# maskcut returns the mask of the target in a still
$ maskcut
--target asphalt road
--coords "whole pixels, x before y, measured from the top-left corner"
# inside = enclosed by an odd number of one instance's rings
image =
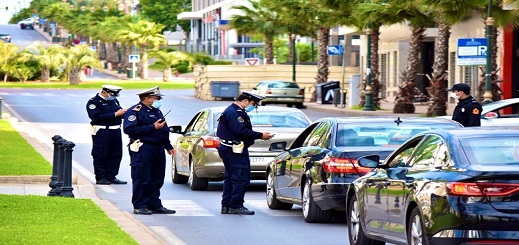
[[[187,185],[176,185],[171,182],[171,159],[168,157],[165,183],[160,195],[164,206],[177,210],[177,214],[169,215],[133,216],[170,244],[266,244],[270,243],[283,244],[324,244],[337,245],[348,244],[347,229],[344,220],[344,213],[337,213],[332,223],[324,224],[308,224],[303,220],[301,207],[295,206],[290,210],[270,210],[267,206],[265,198],[265,181],[254,181],[248,191],[245,205],[256,212],[255,216],[219,215],[222,186],[221,182],[211,183],[207,191],[191,191]],[[12,117],[18,118],[24,131],[37,139],[52,150],[52,136],[57,135],[75,143],[73,154],[73,163],[74,171],[94,183],[94,179],[90,154],[91,146],[88,119],[85,106],[88,99],[95,95],[98,91],[92,90],[41,90],[19,89],[0,89],[0,95],[3,99],[4,111],[8,110]],[[228,105],[232,101],[204,101],[194,98],[194,90],[168,90],[165,97],[162,111],[173,110],[166,118],[169,125],[186,125],[194,114],[203,107]],[[110,201],[120,209],[131,213],[133,209],[131,203],[131,185],[96,186],[99,197]],[[119,99],[123,107],[128,107],[138,102],[138,98],[133,90],[123,90]],[[118,178],[130,181],[129,157],[125,149]],[[304,109],[303,111],[313,120],[326,116],[341,116],[336,114]],[[123,144],[127,144],[127,137],[123,136]]]

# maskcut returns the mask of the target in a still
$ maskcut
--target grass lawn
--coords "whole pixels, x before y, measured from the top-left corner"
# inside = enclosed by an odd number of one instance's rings
[[[94,203],[88,199],[78,199],[58,197],[35,196],[5,195],[0,194],[0,244],[39,244],[44,245],[49,244],[137,244],[135,240],[125,232],[112,220]]]
[[[26,88],[39,89],[43,88],[52,89],[99,89],[105,84],[110,84],[119,86],[125,89],[147,89],[151,88],[155,86],[160,86],[160,90],[177,89],[194,89],[194,81],[190,80],[182,81],[169,82],[155,81],[138,81],[116,80],[112,80],[110,81],[84,81],[77,85],[71,85],[67,82],[57,81],[53,81],[45,83],[41,82],[27,82],[23,83],[19,82],[5,82],[7,83],[0,82],[0,88]]]
[[[0,120],[0,176],[15,175],[52,175],[52,165],[26,141],[11,125],[7,120]]]

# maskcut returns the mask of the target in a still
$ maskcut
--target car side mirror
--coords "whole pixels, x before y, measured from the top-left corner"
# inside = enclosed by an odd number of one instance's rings
[[[181,134],[182,134],[182,126],[169,126],[169,129],[170,133]]]
[[[499,117],[498,116],[498,114],[494,112],[487,112],[484,116],[485,119],[490,119]]]
[[[368,156],[364,156],[357,159],[359,165],[363,167],[374,168],[375,168],[379,165],[380,157],[377,155],[366,155]]]
[[[269,146],[269,151],[278,152],[286,151],[286,147],[288,143],[286,142],[274,142],[276,143],[271,143],[270,148]]]
[[[253,88],[251,89],[253,90],[257,90],[259,89],[255,87]]]

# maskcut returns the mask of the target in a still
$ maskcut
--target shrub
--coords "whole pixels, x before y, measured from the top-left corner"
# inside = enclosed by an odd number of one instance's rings
[[[212,61],[208,64],[211,65],[232,65],[232,61],[222,60],[215,60],[213,61]]]
[[[189,72],[189,70],[188,65],[182,64],[180,64],[176,66],[175,69],[180,73],[185,73]]]

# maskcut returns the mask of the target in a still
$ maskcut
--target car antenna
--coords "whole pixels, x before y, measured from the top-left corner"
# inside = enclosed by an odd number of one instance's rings
[[[397,125],[398,127],[400,123],[401,123],[403,122],[399,119],[401,118],[399,117],[393,122],[397,123]]]

